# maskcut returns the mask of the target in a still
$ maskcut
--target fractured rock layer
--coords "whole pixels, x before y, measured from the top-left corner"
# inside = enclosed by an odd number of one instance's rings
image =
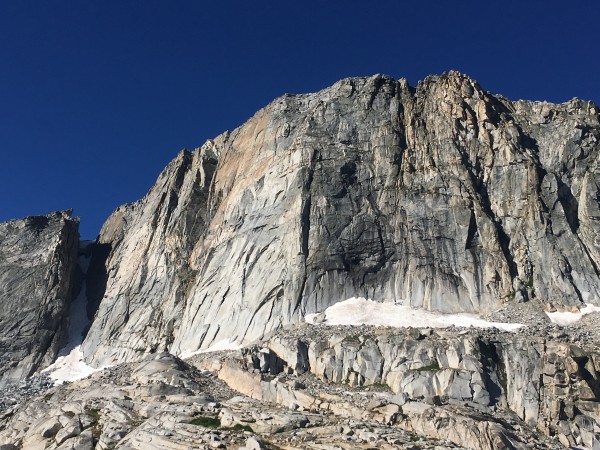
[[[528,433],[524,428],[512,436],[500,425],[503,421],[484,423],[490,415],[498,419],[507,414],[516,415],[528,426],[548,436],[555,436],[565,446],[583,446],[590,448],[600,443],[600,354],[596,345],[592,351],[571,343],[563,337],[555,339],[545,335],[531,336],[526,333],[515,334],[490,330],[462,330],[400,329],[361,327],[317,327],[304,325],[275,335],[265,342],[219,358],[209,353],[194,357],[198,366],[213,370],[233,388],[253,398],[282,404],[292,409],[297,408],[324,410],[339,415],[368,415],[364,408],[344,407],[344,401],[320,393],[315,397],[275,379],[285,373],[311,373],[331,386],[343,385],[345,389],[355,386],[392,391],[380,397],[382,401],[376,409],[389,421],[392,414],[406,417],[402,426],[421,435],[445,439],[472,448],[521,448],[519,442]],[[469,422],[474,419],[481,421],[480,430],[474,432]],[[499,443],[505,439],[514,446],[503,447]],[[467,412],[459,413],[454,407],[467,407]]]
[[[123,364],[93,375],[88,379],[56,387],[9,411],[0,411],[0,444],[1,448],[52,449],[60,450],[71,449],[209,449],[216,448],[273,450],[283,448],[291,450],[310,449],[416,449],[440,450],[444,449],[521,450],[532,448],[543,450],[557,450],[562,447],[530,429],[513,415],[499,412],[493,416],[465,407],[447,405],[438,407],[421,402],[400,402],[386,391],[369,391],[332,385],[307,375],[289,374],[270,378],[251,367],[235,366],[241,354],[208,358],[229,369],[230,378],[219,370],[219,377],[241,389],[239,394],[208,371],[200,372],[168,354],[155,354],[140,362]],[[421,436],[415,434],[412,429],[418,429]]]
[[[195,276],[188,264],[193,245],[201,238],[207,227],[208,217],[205,207],[208,201],[208,188],[216,163],[215,155],[208,150],[193,154],[182,152],[170,163],[146,197],[138,202],[122,206],[114,212],[103,226],[93,253],[90,267],[92,290],[88,292],[91,304],[100,303],[84,346],[84,351],[96,360],[124,360],[133,353],[161,350],[169,347],[183,312],[190,282]]]

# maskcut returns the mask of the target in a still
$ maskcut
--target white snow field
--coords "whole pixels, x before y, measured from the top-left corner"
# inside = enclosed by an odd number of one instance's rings
[[[584,316],[596,312],[600,312],[600,307],[587,303],[585,307],[576,312],[559,311],[553,312],[546,312],[546,314],[550,319],[554,323],[563,326],[569,325],[574,323],[580,320]]]
[[[473,314],[460,313],[456,314],[446,314],[419,309],[414,309],[407,305],[390,303],[379,303],[369,299],[353,297],[344,301],[337,303],[326,309],[323,313],[309,314],[305,317],[307,323],[322,323],[326,325],[364,325],[398,327],[421,327],[444,328],[452,326],[486,328],[492,327],[507,331],[515,331],[525,325],[518,323],[507,323],[486,321]],[[324,313],[324,322],[319,320]]]
[[[107,367],[98,368],[94,368],[90,366],[83,361],[83,356],[80,345],[78,345],[67,354],[63,356],[58,357],[55,363],[43,370],[42,373],[46,373],[55,381],[55,385],[63,384],[65,382],[70,382],[82,379],[94,373],[102,370]]]

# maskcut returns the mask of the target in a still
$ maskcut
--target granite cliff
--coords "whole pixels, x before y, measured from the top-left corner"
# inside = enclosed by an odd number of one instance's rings
[[[61,347],[66,343],[69,318],[68,313],[75,283],[78,242],[78,220],[69,218],[69,212],[58,212],[45,216],[34,216],[23,219],[0,223],[0,386],[10,382],[17,382],[52,363]]]
[[[136,349],[192,352],[225,340],[246,343],[349,297],[361,296],[444,312],[489,312],[504,303],[539,299],[547,308],[580,307],[587,303],[598,304],[600,284],[598,165],[600,130],[597,106],[577,99],[558,105],[543,102],[511,101],[484,91],[475,81],[456,72],[426,78],[415,88],[386,76],[346,79],[316,94],[283,96],[263,109],[241,127],[209,141],[193,153],[181,152],[142,201],[119,208],[104,225],[99,240],[109,251],[104,268],[108,278],[96,318],[83,347],[88,360],[97,365],[135,356]]]
[[[119,207],[106,221],[95,243],[78,242],[77,222],[66,212],[0,223],[0,449],[185,449],[189,448],[292,449],[524,449],[600,448],[600,313],[600,246],[600,117],[597,105],[577,99],[561,104],[511,100],[489,93],[467,76],[453,72],[427,78],[416,86],[383,75],[345,79],[318,93],[280,96],[237,129],[214,138],[192,152],[180,151],[142,200]],[[372,305],[411,314],[413,326],[336,326],[330,307],[352,297],[371,298],[386,305],[355,299],[350,305]],[[67,340],[73,351],[58,368],[113,366],[84,379],[56,387],[40,370],[52,363]],[[457,312],[485,316],[485,328],[473,329],[458,322]],[[446,328],[433,329],[423,310],[448,314]],[[90,326],[80,347],[78,339],[85,314],[78,314],[86,305]],[[243,346],[223,353],[213,350]]]

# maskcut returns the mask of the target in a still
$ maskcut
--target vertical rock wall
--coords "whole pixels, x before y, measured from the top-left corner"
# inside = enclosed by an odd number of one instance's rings
[[[193,245],[202,237],[208,222],[206,207],[208,196],[208,186],[213,175],[217,157],[206,147],[203,151],[192,154],[184,150],[170,163],[146,197],[136,203],[125,205],[116,210],[103,226],[93,253],[88,283],[91,289],[87,292],[97,311],[83,347],[84,354],[92,361],[106,363],[123,360],[151,351],[161,351],[169,348],[183,312],[190,282],[195,275],[188,262]]]
[[[145,199],[115,211],[102,231],[101,242],[111,248],[105,265],[107,284],[95,322],[84,346],[88,360],[100,364],[135,356],[136,352],[160,347],[181,354],[225,342],[247,343],[303,316],[355,295],[446,312],[488,312],[500,303],[536,298],[547,304],[578,307],[587,302],[599,304],[600,239],[598,190],[600,137],[598,110],[592,103],[575,100],[560,105],[524,101],[512,102],[484,91],[475,81],[455,72],[427,78],[415,88],[386,76],[346,79],[316,94],[283,96],[261,110],[241,127],[211,140],[192,154],[182,153],[166,169]]]
[[[0,385],[20,380],[52,363],[67,337],[69,305],[72,297],[78,248],[78,220],[69,217],[70,212],[58,212],[45,216],[36,216],[0,223]]]

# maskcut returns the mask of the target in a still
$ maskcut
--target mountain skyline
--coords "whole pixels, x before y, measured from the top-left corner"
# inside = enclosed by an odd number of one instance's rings
[[[226,130],[232,130],[283,93],[315,92],[342,78],[385,73],[397,78],[406,77],[413,86],[428,75],[456,69],[480,81],[489,90],[507,97],[562,102],[575,97],[600,102],[597,74],[600,64],[594,56],[594,31],[600,7],[591,1],[586,7],[538,2],[483,5],[473,2],[426,5],[380,2],[371,9],[356,1],[344,2],[344,7],[316,1],[287,6],[258,3],[229,2],[218,5],[205,5],[185,0],[172,7],[160,2],[123,2],[43,4],[33,1],[0,4],[0,104],[3,165],[0,170],[0,221],[70,208],[82,218],[81,237],[92,240],[109,214],[119,205],[142,197],[168,162],[183,148],[192,149]]]

